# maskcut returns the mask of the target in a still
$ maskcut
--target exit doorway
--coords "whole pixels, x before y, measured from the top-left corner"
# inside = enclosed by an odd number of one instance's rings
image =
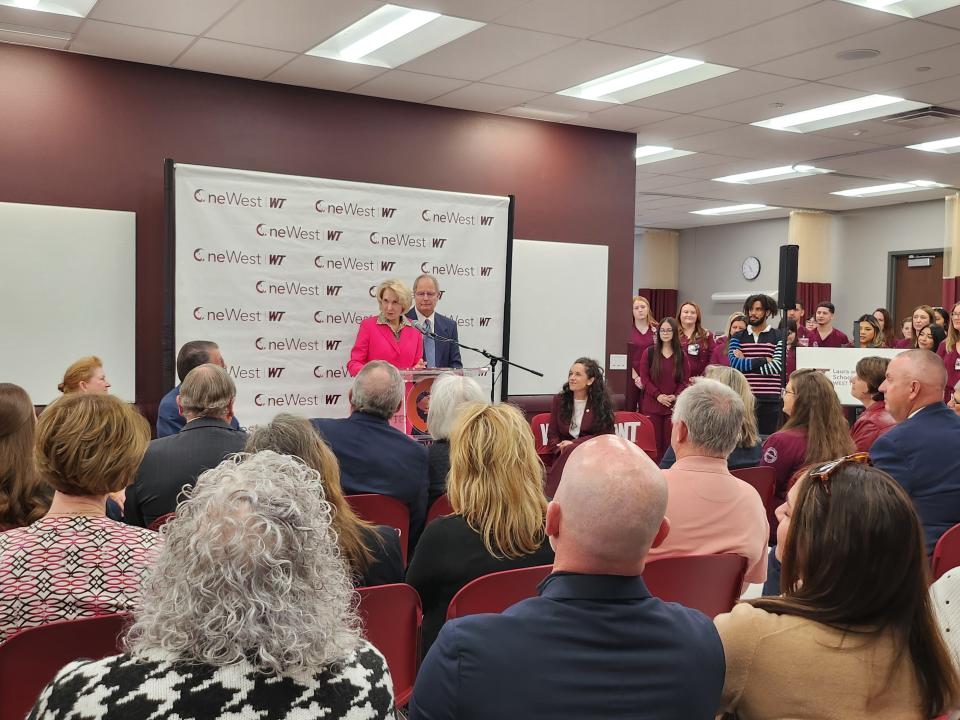
[[[888,275],[888,305],[893,315],[896,338],[901,338],[900,328],[903,320],[911,316],[916,307],[923,304],[938,306],[941,300],[943,269],[943,248],[924,251],[890,253]]]

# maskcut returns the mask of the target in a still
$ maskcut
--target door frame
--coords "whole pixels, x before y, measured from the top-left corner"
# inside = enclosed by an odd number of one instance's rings
[[[887,291],[886,306],[891,312],[894,305],[896,290],[896,259],[899,257],[907,257],[915,255],[937,255],[944,256],[944,247],[939,247],[930,249],[921,249],[894,251],[888,251],[887,276]]]

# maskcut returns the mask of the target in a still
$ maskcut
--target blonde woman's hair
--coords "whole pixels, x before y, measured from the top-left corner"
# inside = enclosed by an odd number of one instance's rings
[[[79,359],[69,366],[64,374],[63,381],[58,384],[58,389],[61,393],[68,394],[80,391],[80,384],[90,380],[95,370],[103,366],[102,360],[96,356],[86,356]]]
[[[470,527],[481,536],[488,552],[495,557],[517,558],[535,552],[545,539],[544,524],[547,503],[542,489],[542,467],[536,454],[529,426],[521,412],[514,406],[507,404],[470,403],[461,406],[450,440],[450,465],[447,494],[454,513],[461,515]]]
[[[704,372],[705,377],[718,381],[729,387],[739,395],[743,401],[745,410],[738,447],[745,448],[754,448],[759,442],[759,436],[755,410],[755,398],[749,385],[743,374],[731,367],[715,365],[709,365]]]
[[[948,324],[946,340],[946,351],[949,352],[953,351],[957,346],[960,341],[960,332],[957,331],[953,324],[952,320],[953,313],[956,313],[960,307],[960,302],[954,304],[951,310],[951,318]]]
[[[149,424],[133,407],[113,395],[73,393],[61,397],[46,408],[39,418],[36,433],[35,457],[38,470],[42,478],[58,491],[72,496],[95,496],[119,491],[131,484],[140,465],[150,440]]]
[[[406,313],[412,305],[413,296],[411,291],[404,283],[397,279],[388,279],[383,281],[377,286],[376,293],[376,297],[379,302],[382,298],[384,291],[388,289],[393,290],[397,295],[402,308],[403,313]]]

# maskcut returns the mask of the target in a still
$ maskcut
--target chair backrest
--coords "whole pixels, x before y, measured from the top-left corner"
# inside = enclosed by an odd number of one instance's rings
[[[360,598],[358,610],[364,627],[364,637],[382,653],[387,662],[394,686],[395,704],[399,707],[407,703],[412,692],[419,658],[419,643],[422,612],[419,595],[413,587],[405,584],[386,585],[357,588]]]
[[[538,453],[548,444],[548,433],[550,413],[540,413],[533,416],[531,420],[531,428],[534,436],[535,448]]]
[[[773,517],[775,509],[774,502],[776,475],[775,469],[771,466],[759,466],[730,470],[731,474],[751,485],[759,494],[769,517]]]
[[[434,500],[428,511],[426,522],[428,523],[438,518],[452,514],[453,514],[453,510],[450,504],[447,494],[445,493]]]
[[[938,579],[946,572],[960,565],[960,523],[946,531],[937,541],[932,558],[932,577],[934,581]]]
[[[642,577],[652,595],[668,602],[676,602],[690,608],[698,609],[711,618],[731,610],[740,596],[747,563],[746,558],[733,554],[715,554],[708,555],[661,558],[647,561]]]
[[[552,565],[541,565],[487,574],[475,579],[464,586],[453,597],[448,607],[447,619],[482,613],[498,613],[524,599],[536,596],[538,584],[552,572]]]
[[[656,462],[657,458],[657,450],[654,427],[651,420],[646,416],[640,413],[627,411],[616,411],[614,415],[615,431],[617,435],[634,443],[645,452]]]
[[[409,509],[405,504],[395,498],[389,496],[376,494],[360,494],[345,496],[353,511],[362,519],[378,525],[384,525],[395,528],[400,535],[400,543],[404,567],[407,563],[409,528]]]
[[[148,530],[158,531],[164,525],[175,517],[175,512],[171,512],[160,516],[156,518],[153,522],[148,525]]]
[[[118,640],[131,616],[124,614],[110,614],[86,618],[53,622],[21,631],[0,644],[0,720],[23,720],[33,706],[43,689],[66,664],[81,659],[96,660],[123,652]]]

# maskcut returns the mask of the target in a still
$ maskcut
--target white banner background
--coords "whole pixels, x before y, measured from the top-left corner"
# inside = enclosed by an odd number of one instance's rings
[[[237,386],[236,414],[244,426],[264,423],[281,411],[312,417],[342,417],[349,413],[347,393],[351,380],[345,368],[361,319],[379,312],[374,289],[384,279],[397,278],[409,286],[422,271],[438,276],[443,294],[436,310],[457,320],[460,341],[502,355],[509,198],[465,194],[189,165],[175,164],[175,343],[177,348],[189,340],[208,339],[218,343]],[[485,365],[482,355],[464,349],[461,356],[466,367]]]
[[[885,357],[891,359],[902,352],[902,349],[879,348],[821,348],[797,347],[797,369],[812,368],[823,371],[831,381],[842,405],[849,406],[862,406],[861,402],[851,395],[851,383],[856,374],[856,364],[861,358],[871,356]]]

